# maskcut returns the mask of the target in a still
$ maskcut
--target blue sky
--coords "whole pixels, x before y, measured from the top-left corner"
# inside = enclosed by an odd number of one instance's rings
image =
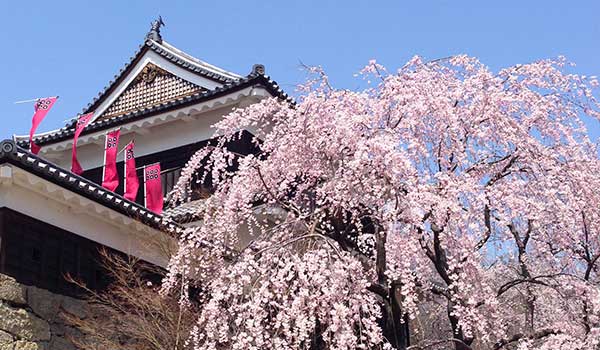
[[[335,86],[354,89],[362,84],[353,75],[373,57],[389,68],[397,68],[415,54],[431,59],[462,53],[475,56],[495,70],[510,65],[561,55],[576,63],[575,73],[600,76],[600,1],[349,1],[197,1],[12,1],[0,3],[2,43],[0,63],[3,68],[0,90],[0,139],[15,134],[27,134],[31,123],[32,104],[15,105],[14,101],[60,94],[60,99],[37,131],[44,131],[62,126],[64,120],[77,114],[97,94],[128,60],[142,42],[151,21],[160,14],[166,23],[163,38],[178,47],[206,61],[241,74],[247,74],[254,63],[265,63],[268,74],[287,91],[292,92],[295,84],[302,81],[304,76],[299,67],[300,63],[324,66]]]

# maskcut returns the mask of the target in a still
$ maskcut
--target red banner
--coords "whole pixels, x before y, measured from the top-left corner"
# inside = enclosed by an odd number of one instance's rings
[[[161,180],[161,174],[160,163],[155,163],[155,164],[144,167],[145,203],[146,208],[158,214],[161,214],[163,209],[163,200]]]
[[[83,130],[89,123],[92,119],[94,113],[88,113],[79,117],[76,124],[73,144],[72,153],[72,163],[71,172],[75,173],[75,174],[79,175],[83,174],[83,170],[77,158],[77,141],[79,136]]]
[[[124,188],[124,197],[129,200],[135,202],[137,195],[139,187],[139,180],[137,176],[136,165],[134,155],[134,143],[132,140],[125,148],[124,175],[125,179]]]
[[[33,142],[33,136],[37,128],[57,100],[58,96],[43,98],[36,100],[34,107],[34,114],[32,120],[32,126],[30,130],[30,135],[29,139],[30,149],[33,154],[38,154],[41,148],[41,147]]]
[[[117,187],[119,183],[119,179],[117,169],[116,161],[118,150],[118,146],[120,134],[120,130],[115,130],[106,134],[104,162],[103,181],[102,186],[107,189],[114,192]]]

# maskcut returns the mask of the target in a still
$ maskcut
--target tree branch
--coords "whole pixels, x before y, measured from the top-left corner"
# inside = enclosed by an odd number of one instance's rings
[[[522,339],[530,339],[534,340],[543,338],[550,335],[554,335],[562,333],[563,331],[546,328],[547,329],[542,329],[532,333],[528,335],[522,333],[518,333],[509,338],[501,340],[494,345],[494,350],[498,350],[511,343],[518,341]]]
[[[477,251],[481,249],[487,242],[491,236],[492,231],[491,222],[491,215],[489,206],[486,204],[484,208],[484,220],[486,228],[486,231],[484,235],[481,239],[476,245],[475,247],[475,251]]]
[[[425,345],[416,345],[410,346],[406,349],[409,350],[422,350],[442,344],[450,342],[452,343],[456,343],[462,345],[465,350],[472,350],[472,347],[467,344],[461,340],[456,338],[448,338],[441,340],[435,341]]]

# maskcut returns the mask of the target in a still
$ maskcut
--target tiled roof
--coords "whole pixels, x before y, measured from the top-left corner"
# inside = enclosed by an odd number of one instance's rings
[[[125,90],[96,121],[109,119],[116,116],[129,113],[134,111],[153,107],[169,101],[207,91],[207,90],[197,85],[187,81],[160,68],[151,63],[149,63],[129,86]]]
[[[192,57],[180,51],[175,49],[165,42],[161,43],[149,39],[144,42],[120,71],[88,105],[83,109],[82,114],[94,111],[98,106],[118,85],[128,74],[144,55],[148,50],[153,51],[173,63],[189,71],[218,82],[223,83],[230,83],[240,78],[240,76],[219,69],[196,59],[190,59]]]
[[[154,213],[134,202],[130,201],[115,193],[107,190],[95,183],[62,168],[39,157],[19,147],[11,140],[5,140],[0,142],[0,163],[8,162],[31,173],[47,180],[55,184],[107,207],[153,228],[173,234],[179,234],[183,228],[173,221],[160,215]]]
[[[164,41],[159,42],[153,41],[151,43],[151,49],[172,62],[192,72],[197,73],[213,80],[225,83],[240,79],[242,76],[225,70],[198,59],[184,52]]]
[[[83,132],[84,135],[90,133],[102,130],[106,130],[125,123],[146,118],[156,114],[176,109],[206,101],[252,86],[259,86],[263,87],[273,95],[290,102],[293,103],[293,99],[281,90],[277,83],[271,80],[268,76],[263,74],[251,73],[251,74],[234,82],[225,85],[216,89],[197,93],[148,108],[146,108],[106,119],[95,121],[89,124]],[[74,133],[74,126],[73,124],[43,135],[34,137],[34,142],[41,145],[62,141],[72,137]],[[27,149],[29,145],[28,139],[25,138],[17,142],[19,146]]]
[[[187,202],[173,208],[164,209],[163,216],[181,224],[189,223],[195,221],[199,219],[198,214],[204,203],[204,199]]]

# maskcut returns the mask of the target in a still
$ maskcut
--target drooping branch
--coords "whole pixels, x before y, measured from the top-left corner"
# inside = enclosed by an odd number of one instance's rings
[[[410,326],[422,328],[420,343],[409,349],[457,348],[512,348],[520,339],[541,339],[549,335],[539,330],[560,323],[566,335],[577,341],[585,339],[581,298],[588,284],[595,282],[600,257],[596,247],[598,209],[592,204],[600,201],[592,189],[600,186],[598,156],[586,138],[579,115],[597,116],[598,104],[588,106],[594,113],[577,109],[556,96],[572,95],[583,107],[590,98],[587,89],[580,89],[584,80],[561,71],[562,61],[543,61],[508,69],[496,74],[473,58],[460,55],[428,66],[417,57],[396,73],[385,76],[377,86],[361,92],[335,90],[324,81],[302,96],[296,109],[280,108],[276,100],[266,99],[243,110],[237,109],[216,127],[221,134],[256,127],[264,131],[263,157],[239,160],[240,173],[231,173],[216,185],[214,195],[226,203],[209,214],[213,225],[198,237],[214,237],[216,242],[229,238],[246,216],[257,223],[254,248],[244,250],[236,261],[227,261],[208,281],[199,273],[200,284],[212,289],[215,303],[198,317],[199,335],[195,348],[205,350],[224,340],[224,347],[295,348],[316,334],[315,348],[356,349],[356,339],[368,349],[388,346],[405,349],[410,335],[403,318],[428,314],[434,326],[413,322]],[[268,202],[287,211],[284,225],[257,215],[248,201]],[[189,261],[202,260],[202,250],[192,240],[184,241],[174,271],[187,269]],[[231,156],[220,154],[208,162],[215,174],[230,169]],[[285,251],[262,250],[264,258],[252,260],[252,254],[265,248],[288,247]],[[584,231],[572,213],[585,209]],[[344,259],[336,259],[323,240],[337,247]],[[282,259],[290,275],[273,274]],[[382,71],[373,62],[367,72],[382,78]],[[289,293],[294,287],[309,290],[310,302],[305,302],[305,293]],[[498,329],[516,329],[517,335],[498,333]],[[325,337],[326,329],[337,327],[333,336]],[[282,321],[279,330],[271,326],[275,318]],[[301,280],[295,266],[304,267]],[[588,301],[597,292],[589,288]],[[258,335],[249,340],[242,333]],[[443,222],[444,210],[450,218]]]
[[[386,255],[386,251],[387,231],[381,228],[377,225],[375,225],[376,249],[376,270],[378,282],[379,284],[384,285],[386,282],[386,262],[387,264]]]
[[[446,253],[444,248],[442,248],[441,237],[440,237],[444,230],[444,227],[439,227],[436,223],[431,223],[431,229],[433,233],[433,246],[434,250],[433,261],[435,267],[441,278],[449,285],[451,282],[449,275],[449,268]]]
[[[526,279],[531,279],[531,274],[527,266],[526,261],[526,255],[527,245],[531,236],[532,226],[533,228],[533,221],[528,219],[527,224],[528,226],[526,231],[522,238],[520,234],[513,223],[509,224],[508,227],[515,241],[518,251],[518,259],[520,268],[520,272]]]
[[[492,234],[491,214],[490,209],[488,204],[485,204],[484,209],[484,221],[486,228],[484,235],[478,242],[475,246],[475,251],[477,251],[484,247],[490,238]]]
[[[506,165],[497,173],[492,177],[489,180],[486,184],[488,187],[493,185],[498,181],[503,178],[507,176],[511,173],[510,169],[516,162],[519,158],[519,156],[513,154],[510,158]]]
[[[550,286],[549,284],[543,281],[542,279],[553,278],[558,276],[562,274],[554,274],[550,275],[543,275],[537,276],[530,278],[522,278],[509,281],[504,284],[498,289],[497,294],[498,297],[501,296],[509,290],[514,287],[521,284],[526,283],[536,284],[544,286]]]

